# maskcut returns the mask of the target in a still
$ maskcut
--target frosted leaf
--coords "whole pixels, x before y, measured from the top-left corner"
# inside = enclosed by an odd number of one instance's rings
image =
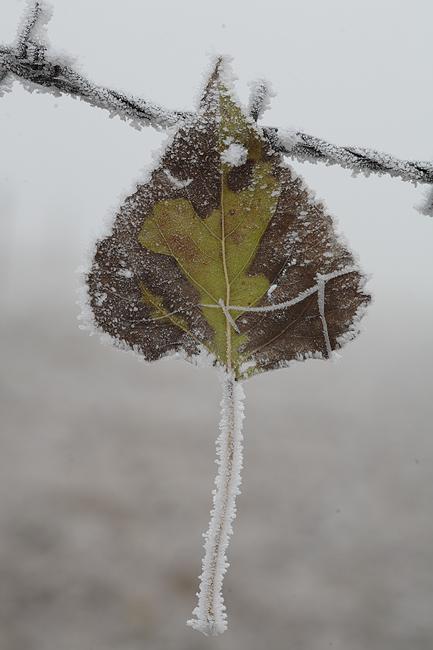
[[[219,59],[201,98],[198,112],[174,133],[148,180],[128,197],[116,216],[111,233],[97,244],[94,263],[88,275],[89,299],[97,326],[106,332],[123,348],[128,345],[149,361],[180,351],[191,361],[205,347],[218,365],[228,368],[239,379],[312,355],[329,358],[360,307],[370,299],[363,291],[364,279],[351,253],[335,233],[332,220],[299,176],[283,163],[281,156],[270,148],[261,131],[244,112],[235,97],[227,61]],[[316,277],[326,276],[324,312],[318,307]],[[97,298],[102,292],[108,295],[102,304]],[[339,272],[350,267],[351,271],[343,277]],[[119,268],[127,268],[129,273],[118,272]],[[240,368],[249,367],[248,375]]]
[[[86,277],[88,288],[87,313],[90,309],[97,327],[123,349],[130,349],[150,362],[171,354],[199,365],[217,365],[223,376],[222,416],[217,444],[218,466],[210,524],[207,532],[198,599],[190,625],[205,634],[219,634],[228,627],[222,592],[223,579],[228,566],[226,555],[241,481],[242,455],[243,386],[240,381],[255,374],[307,359],[328,359],[358,332],[358,324],[370,297],[362,291],[365,280],[353,255],[335,233],[333,221],[300,177],[289,168],[235,98],[230,70],[225,59],[218,59],[204,91],[197,111],[175,131],[145,182],[140,184],[119,209],[109,232],[97,242],[92,265]]]
[[[275,95],[270,83],[265,79],[258,79],[249,83],[250,91],[250,96],[248,106],[248,112],[256,122],[263,117],[264,112],[269,109],[271,104],[271,100]]]

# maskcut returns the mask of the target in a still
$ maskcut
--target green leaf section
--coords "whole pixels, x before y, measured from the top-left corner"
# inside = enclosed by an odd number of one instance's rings
[[[253,261],[261,239],[275,211],[279,190],[278,183],[271,173],[271,164],[262,160],[262,144],[257,133],[234,102],[223,85],[218,83],[220,118],[217,123],[220,153],[233,141],[242,145],[248,150],[248,159],[255,161],[251,181],[246,189],[233,192],[226,183],[231,166],[221,163],[220,204],[207,218],[201,218],[195,211],[190,201],[186,198],[163,200],[155,204],[151,215],[145,219],[139,235],[140,244],[153,252],[172,256],[177,262],[183,274],[198,291],[201,304],[218,304],[221,299],[227,304],[247,306],[257,302],[269,288],[269,280],[263,275],[248,276],[248,269]],[[239,375],[239,347],[246,342],[246,337],[238,333],[228,324],[222,309],[201,307],[203,314],[214,332],[213,340],[202,342],[217,358],[221,363],[232,368],[235,374]],[[145,303],[155,306],[156,298],[159,316],[163,317],[161,301],[142,286],[142,298]],[[241,317],[243,312],[232,312],[233,320]]]

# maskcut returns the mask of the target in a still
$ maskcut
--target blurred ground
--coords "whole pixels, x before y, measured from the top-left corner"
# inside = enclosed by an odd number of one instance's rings
[[[230,616],[230,632],[211,643],[183,625],[193,605],[201,556],[201,532],[207,525],[218,417],[219,385],[214,372],[167,360],[150,366],[104,345],[77,329],[72,254],[60,260],[47,291],[42,280],[49,270],[40,259],[15,278],[13,294],[4,291],[6,309],[1,332],[1,387],[3,424],[0,442],[0,601],[2,650],[150,650],[214,648],[260,650],[264,647],[315,650],[330,647],[336,650],[427,650],[433,644],[433,525],[431,495],[433,475],[432,407],[431,403],[432,317],[425,305],[419,304],[416,337],[413,333],[413,312],[398,315],[398,332],[390,332],[378,321],[375,305],[371,308],[365,331],[337,364],[311,362],[257,378],[247,384],[246,465],[225,590]],[[44,253],[47,267],[58,249],[47,247]],[[388,307],[399,311],[397,298]]]

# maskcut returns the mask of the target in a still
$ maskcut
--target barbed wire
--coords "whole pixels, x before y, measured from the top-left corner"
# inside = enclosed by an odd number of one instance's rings
[[[31,7],[22,24],[15,45],[0,48],[0,84],[11,74],[20,79],[26,89],[32,91],[36,89],[43,90],[56,95],[65,94],[79,98],[92,106],[107,110],[111,116],[117,115],[138,129],[148,126],[161,130],[170,128],[192,117],[192,112],[169,110],[147,100],[94,84],[72,68],[64,58],[48,57],[46,44],[34,33],[38,23],[47,19],[46,11],[39,0]],[[322,163],[339,166],[350,170],[354,173],[388,175],[409,182],[433,185],[433,162],[403,160],[372,149],[350,146],[337,146],[317,137],[298,131],[281,129],[277,127],[262,126],[264,134],[274,149],[284,155],[302,162]],[[257,121],[269,104],[270,91],[265,81],[261,80],[253,84],[249,104],[250,115]],[[421,213],[433,215],[433,193],[432,189],[423,205],[417,207]]]

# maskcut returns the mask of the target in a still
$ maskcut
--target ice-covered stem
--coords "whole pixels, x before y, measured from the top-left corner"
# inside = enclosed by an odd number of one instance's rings
[[[21,45],[0,48],[0,84],[8,72],[25,81],[27,89],[42,88],[53,94],[65,93],[81,99],[93,106],[108,110],[111,115],[117,115],[126,120],[134,127],[152,126],[157,129],[168,128],[190,117],[193,113],[182,111],[172,111],[140,98],[133,97],[112,89],[94,84],[78,73],[64,60],[58,57],[49,58],[46,53],[46,46],[40,41],[30,40],[36,24],[41,21],[40,3],[38,2],[23,24]],[[356,173],[371,174],[385,174],[399,178],[404,181],[433,185],[433,166],[431,162],[402,160],[374,150],[350,146],[337,146],[319,138],[297,131],[288,132],[274,127],[263,127],[263,131],[273,148],[285,155],[300,161],[321,162],[330,165],[338,165],[349,169]],[[250,111],[252,115],[260,116],[270,95],[268,87],[257,85],[257,92],[253,92],[250,102]]]
[[[197,605],[193,612],[193,618],[187,624],[206,635],[217,635],[227,630],[227,618],[222,591],[223,581],[228,565],[226,553],[232,530],[232,523],[236,515],[236,497],[240,492],[242,461],[242,422],[244,418],[244,393],[242,385],[232,374],[224,373],[222,377],[223,395],[221,405],[220,433],[216,442],[218,471],[215,481],[216,487],[213,491],[213,507],[204,545],[205,553],[202,563]]]
[[[14,51],[19,58],[27,58],[28,53],[27,50],[31,41],[32,33],[38,20],[40,17],[42,8],[40,2],[36,1],[37,2],[27,3],[29,8],[22,20],[18,30],[15,45],[10,49]],[[4,79],[8,72],[7,66],[1,65],[2,61],[0,54],[0,84]]]

